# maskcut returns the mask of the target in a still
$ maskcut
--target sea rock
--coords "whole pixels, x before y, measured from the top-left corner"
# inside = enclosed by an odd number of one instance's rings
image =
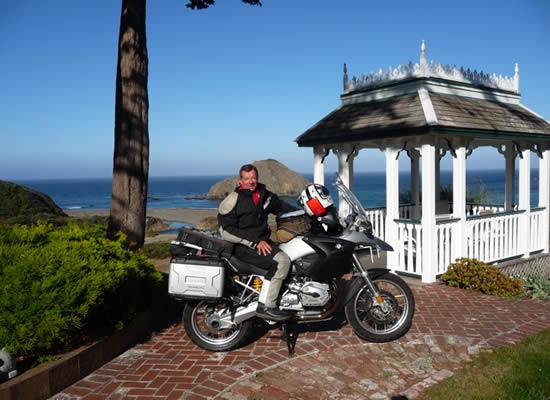
[[[258,170],[260,182],[266,185],[267,189],[279,196],[285,196],[289,197],[298,195],[310,182],[298,173],[290,169],[276,160],[272,159],[251,162]],[[234,190],[238,185],[239,176],[233,176],[225,179],[213,185],[206,196],[207,199],[218,200],[225,198],[227,194]]]
[[[151,233],[158,233],[169,230],[171,229],[170,225],[166,223],[162,220],[158,218],[148,216],[146,219],[146,233],[150,232]]]
[[[13,183],[0,180],[0,222],[9,223],[31,223],[37,221],[38,219],[50,221],[53,219],[63,218],[68,216],[54,202],[48,195],[18,184]]]

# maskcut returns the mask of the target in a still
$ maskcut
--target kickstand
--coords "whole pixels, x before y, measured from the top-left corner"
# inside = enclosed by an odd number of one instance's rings
[[[283,338],[283,339],[287,344],[289,355],[293,355],[297,340],[298,336],[298,332],[297,332],[293,329],[295,325],[294,323],[284,321],[282,324]]]

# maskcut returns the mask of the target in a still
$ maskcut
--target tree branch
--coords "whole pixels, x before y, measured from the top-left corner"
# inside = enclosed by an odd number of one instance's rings
[[[205,9],[212,5],[214,5],[215,1],[216,0],[189,0],[189,3],[185,6],[194,9]],[[240,0],[244,3],[251,5],[255,5],[262,6],[262,4],[260,0]]]

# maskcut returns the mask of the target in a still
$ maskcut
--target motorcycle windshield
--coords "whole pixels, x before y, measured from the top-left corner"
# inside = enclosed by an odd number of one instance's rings
[[[337,175],[335,180],[334,185],[340,194],[341,198],[349,205],[351,210],[355,213],[358,218],[368,221],[368,217],[362,205],[353,192],[346,187],[339,176]]]

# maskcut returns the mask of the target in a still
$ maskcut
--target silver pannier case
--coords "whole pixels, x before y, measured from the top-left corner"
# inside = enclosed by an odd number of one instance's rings
[[[215,298],[219,298],[223,296],[223,290],[225,274],[224,261],[216,258],[193,256],[172,258],[170,265],[169,280],[169,293],[175,297],[194,299]]]

